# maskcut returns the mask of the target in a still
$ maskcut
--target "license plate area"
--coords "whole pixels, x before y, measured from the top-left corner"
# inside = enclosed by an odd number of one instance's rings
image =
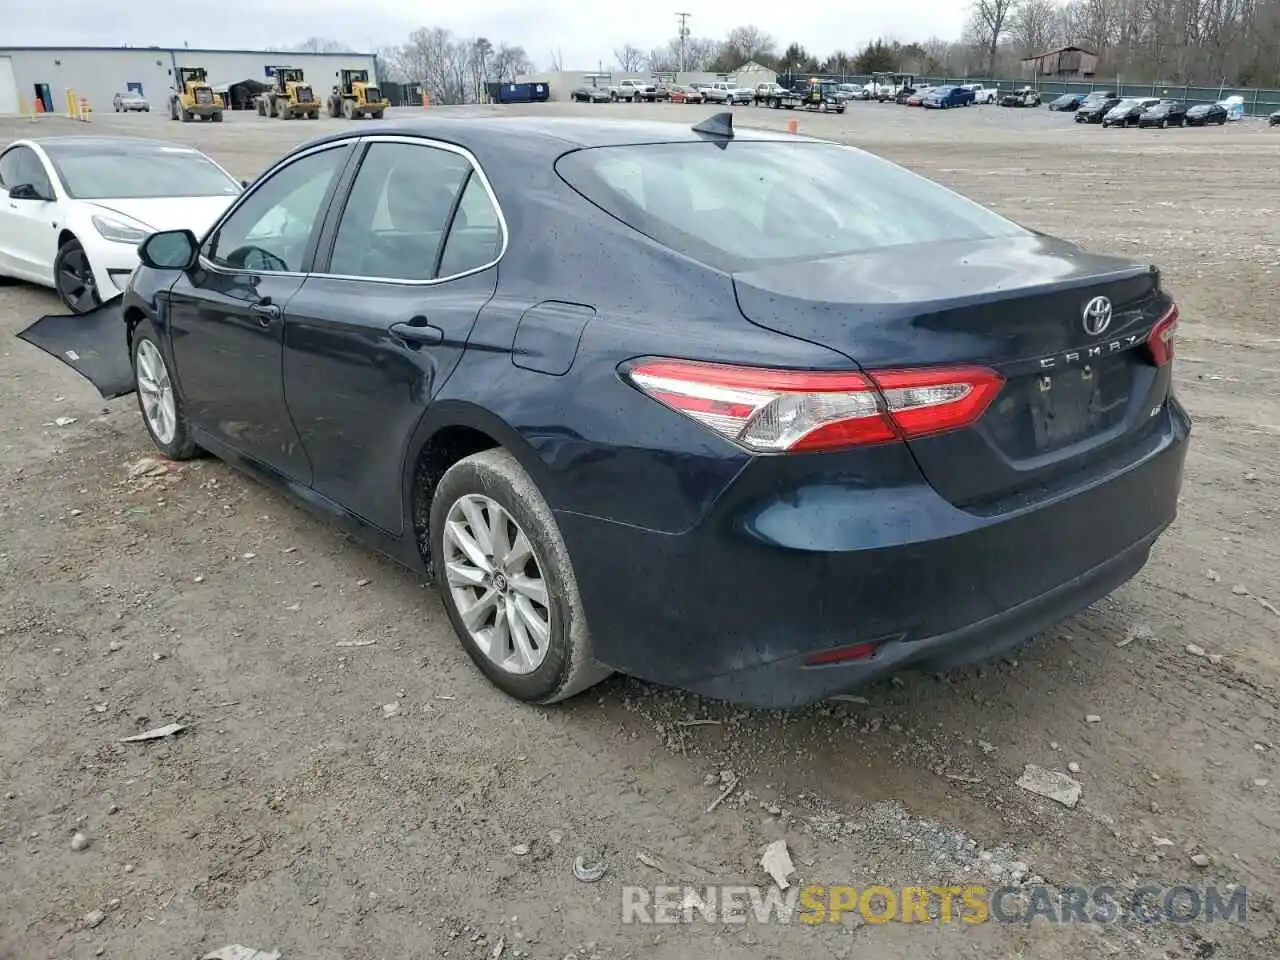
[[[1057,451],[1109,430],[1124,420],[1127,414],[1135,380],[1134,361],[1125,354],[1097,358],[1091,363],[1017,377],[1010,381],[984,421],[990,437],[1005,455],[1015,461],[1034,458]]]
[[[1104,362],[1035,376],[1027,389],[1028,409],[1034,445],[1036,452],[1050,452],[1080,441],[1107,429],[1121,418],[1128,402],[1127,365]]]

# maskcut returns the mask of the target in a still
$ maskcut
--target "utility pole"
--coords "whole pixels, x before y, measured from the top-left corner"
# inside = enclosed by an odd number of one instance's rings
[[[691,14],[684,12],[678,12],[674,15],[679,19],[679,69],[682,74],[685,70],[685,48],[686,40],[689,35],[689,30],[687,26],[687,21]]]

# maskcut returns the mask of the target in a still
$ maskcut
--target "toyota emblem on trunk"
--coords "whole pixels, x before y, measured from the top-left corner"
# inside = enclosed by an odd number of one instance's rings
[[[1100,336],[1109,327],[1112,317],[1112,304],[1106,296],[1098,296],[1089,301],[1086,305],[1083,312],[1083,327],[1090,336]]]

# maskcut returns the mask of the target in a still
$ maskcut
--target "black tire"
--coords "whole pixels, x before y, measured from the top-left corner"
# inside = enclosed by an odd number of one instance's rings
[[[379,110],[374,112],[372,116],[374,120],[379,120],[383,119],[385,110]]]
[[[211,121],[217,123],[223,122],[223,114],[220,110],[211,114]]]
[[[180,119],[179,114],[179,109],[177,100],[170,100],[170,120],[177,121]]]
[[[74,314],[86,313],[100,305],[101,300],[87,255],[78,239],[71,237],[58,249],[53,266],[55,288],[64,305]]]
[[[527,473],[510,453],[500,448],[477,453],[454,464],[442,477],[432,500],[430,516],[430,547],[433,558],[445,557],[444,533],[450,509],[463,496],[478,494],[492,499],[515,520],[530,542],[548,593],[551,628],[543,661],[528,674],[512,674],[489,659],[474,642],[457,609],[442,562],[436,562],[436,581],[445,609],[466,652],[494,685],[516,699],[531,703],[548,704],[567,699],[608,677],[612,671],[593,660],[591,640],[571,562],[551,510]]]
[[[144,426],[156,447],[170,460],[180,461],[193,459],[199,455],[201,450],[192,438],[189,424],[181,397],[177,389],[172,389],[175,415],[175,428],[172,440],[166,444],[157,437],[146,414],[142,390],[136,390],[139,407]],[[173,377],[170,358],[166,355],[162,341],[149,321],[138,326],[133,333],[131,356],[136,388],[138,375],[138,353],[144,341],[150,343],[162,358],[169,381],[173,383]]]

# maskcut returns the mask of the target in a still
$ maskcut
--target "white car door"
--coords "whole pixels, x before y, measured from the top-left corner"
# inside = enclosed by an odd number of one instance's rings
[[[52,183],[40,157],[28,146],[16,145],[0,156],[0,229],[0,270],[11,276],[43,284],[51,284],[53,280],[53,263],[59,226],[58,208]],[[13,196],[14,188],[28,188],[28,196]]]

